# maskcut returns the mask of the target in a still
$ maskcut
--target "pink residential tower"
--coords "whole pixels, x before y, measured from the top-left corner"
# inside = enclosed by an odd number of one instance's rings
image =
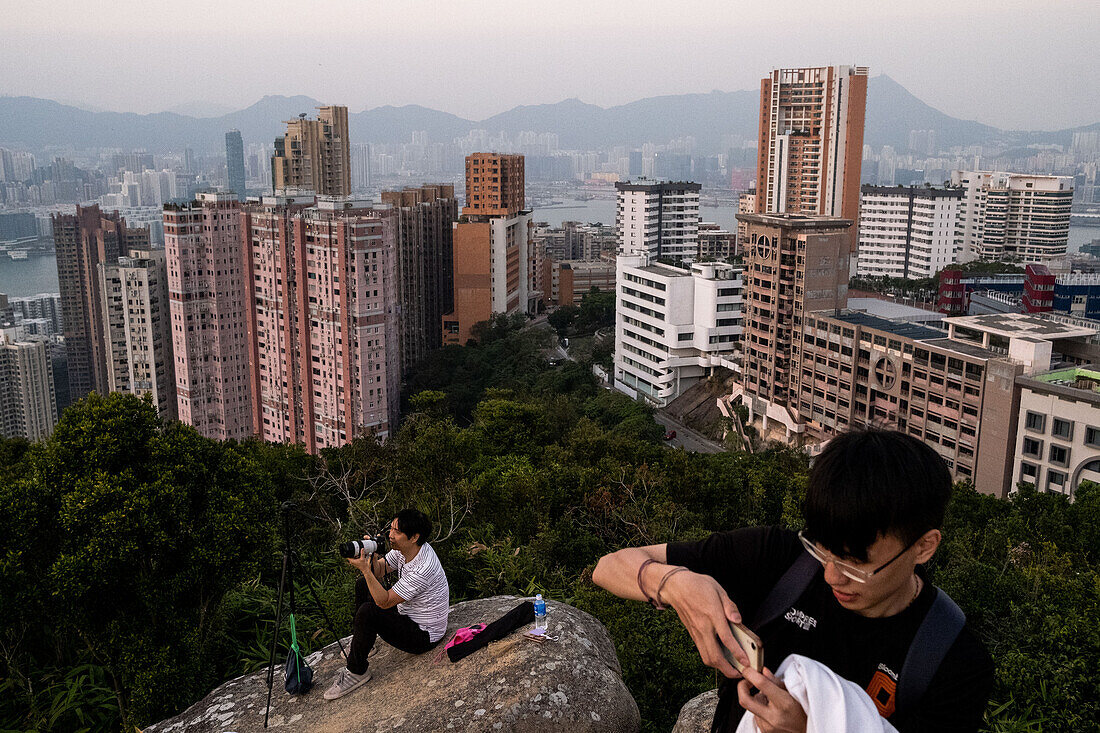
[[[344,198],[277,195],[243,207],[241,231],[246,252],[246,279],[251,289],[247,314],[253,430],[267,441],[302,443],[309,452],[346,443],[363,432],[386,436],[395,427],[399,405],[400,356],[397,317],[395,218],[392,213],[375,211],[370,204]]]
[[[165,248],[167,253],[170,310],[179,420],[193,426],[204,436],[216,439],[243,439],[253,435],[248,354],[248,337],[245,312],[248,304],[241,230],[240,204],[233,193],[200,193],[195,201],[184,205],[166,205],[164,209]]]

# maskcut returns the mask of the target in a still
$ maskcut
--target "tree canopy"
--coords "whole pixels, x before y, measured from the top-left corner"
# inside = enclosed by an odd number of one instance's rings
[[[549,367],[538,334],[506,321],[480,328],[477,344],[437,351],[412,382],[402,426],[387,441],[366,436],[312,458],[294,446],[208,441],[186,426],[161,424],[149,402],[122,395],[87,398],[66,412],[53,437],[37,444],[0,439],[0,584],[0,728],[23,731],[118,730],[124,721],[141,726],[177,712],[221,681],[265,665],[269,641],[286,635],[272,623],[280,557],[279,502],[291,498],[325,521],[296,521],[295,529],[308,584],[316,591],[342,635],[348,628],[353,575],[333,551],[337,542],[379,527],[399,509],[411,505],[428,513],[439,530],[431,540],[448,572],[454,601],[496,594],[541,592],[594,614],[609,629],[647,732],[667,731],[686,700],[715,685],[674,613],[613,597],[591,584],[591,570],[599,556],[620,547],[705,537],[710,531],[763,523],[799,528],[808,459],[792,449],[702,455],[666,447],[649,408],[599,386],[585,363]],[[933,578],[963,606],[997,664],[997,685],[987,724],[992,731],[1086,730],[1100,718],[1100,572],[1100,487],[1082,486],[1074,502],[1024,489],[1006,502],[959,485],[950,504],[943,547],[930,568]],[[311,648],[333,641],[318,612],[302,604],[298,636]]]

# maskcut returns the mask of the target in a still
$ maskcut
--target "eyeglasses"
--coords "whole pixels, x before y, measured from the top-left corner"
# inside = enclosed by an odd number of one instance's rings
[[[914,546],[920,538],[903,549],[887,562],[872,571],[868,571],[840,560],[830,553],[821,550],[800,531],[798,537],[807,552],[824,566],[830,562],[834,564],[835,568],[845,576],[857,582],[866,583],[873,576],[877,574],[893,563]]]

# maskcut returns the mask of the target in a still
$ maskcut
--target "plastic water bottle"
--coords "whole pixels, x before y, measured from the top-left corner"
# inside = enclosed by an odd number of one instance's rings
[[[546,603],[541,594],[537,594],[534,601],[534,612],[535,616],[534,629],[535,633],[543,633],[546,629]]]

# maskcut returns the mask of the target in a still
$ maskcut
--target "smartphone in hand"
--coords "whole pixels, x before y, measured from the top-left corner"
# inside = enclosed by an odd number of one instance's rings
[[[730,623],[730,630],[735,640],[747,654],[751,667],[757,671],[762,671],[764,664],[763,644],[759,636],[742,624]],[[739,673],[743,673],[745,665],[741,664],[725,646],[719,644],[727,660]]]

